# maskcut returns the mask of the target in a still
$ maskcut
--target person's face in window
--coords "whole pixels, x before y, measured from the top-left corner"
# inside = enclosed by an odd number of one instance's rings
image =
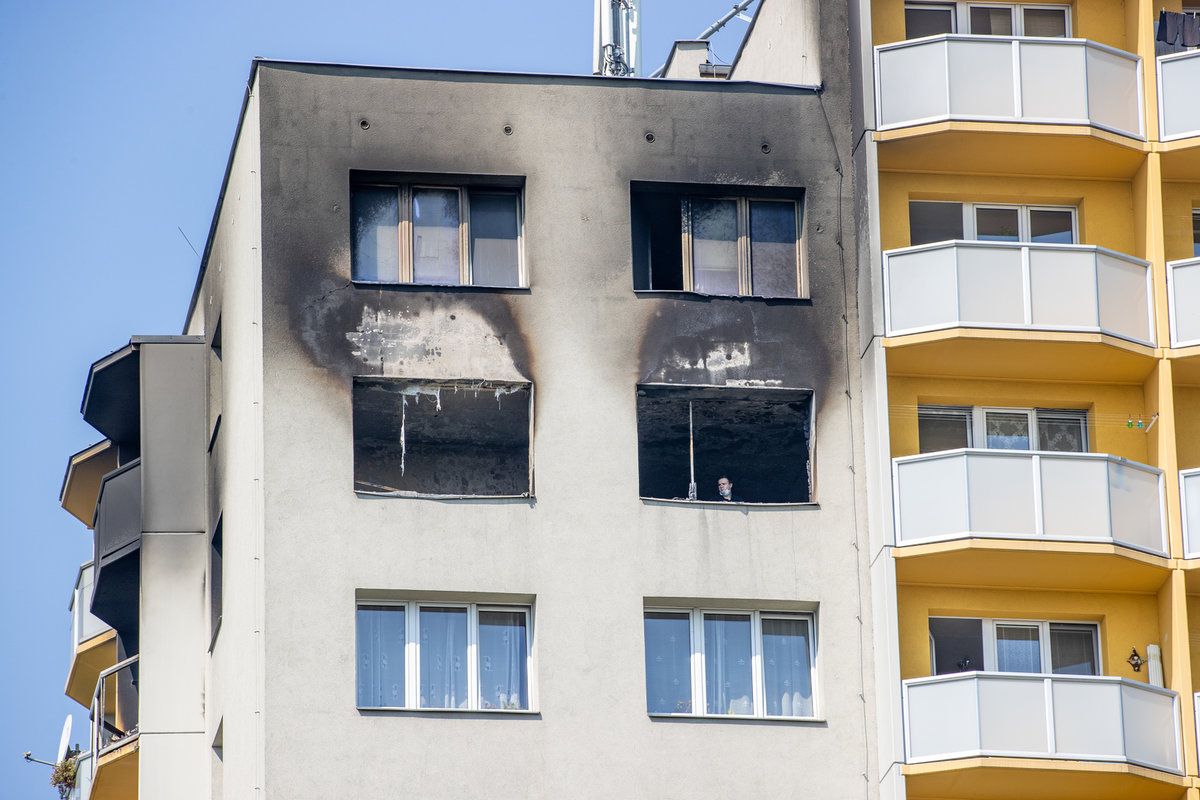
[[[729,499],[732,494],[732,483],[727,477],[723,477],[718,480],[717,484],[719,495],[724,499]]]

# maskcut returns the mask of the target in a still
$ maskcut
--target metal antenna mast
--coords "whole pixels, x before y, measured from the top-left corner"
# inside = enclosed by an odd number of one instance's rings
[[[639,12],[640,0],[595,0],[595,38],[593,74],[615,76],[636,76],[641,66],[641,54]]]
[[[741,14],[756,0],[743,0],[736,4],[727,12],[703,31],[695,38],[698,40],[707,40],[713,35],[722,29],[728,22],[737,17],[747,20],[749,20]],[[656,78],[661,76],[667,64],[663,64],[648,77]]]

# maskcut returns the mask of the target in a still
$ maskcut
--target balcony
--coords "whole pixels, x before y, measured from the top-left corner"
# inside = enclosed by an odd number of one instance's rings
[[[1200,345],[1200,312],[1200,281],[1200,257],[1167,262],[1168,291],[1170,323],[1171,346],[1179,348]]]
[[[89,563],[82,566],[78,573],[70,607],[72,616],[71,653],[71,664],[64,693],[85,707],[89,705],[93,691],[101,671],[115,664],[117,660],[116,634],[109,625],[90,613],[93,584],[93,565]]]
[[[139,738],[138,657],[134,656],[102,672],[97,682],[93,699],[91,742],[95,760],[93,769],[92,800],[130,800],[138,795],[138,742]]]
[[[139,604],[140,566],[140,546],[142,530],[142,477],[140,460],[135,460],[105,475],[101,483],[95,518],[94,541],[95,584],[91,605],[91,612],[114,628],[128,649],[136,649]]]
[[[896,539],[897,547],[964,538],[1023,539],[1112,544],[1165,558],[1167,554],[1162,470],[1105,454],[959,449],[893,459]]]
[[[1162,56],[1157,58],[1159,123],[1161,141],[1166,142],[1200,135],[1200,111],[1195,102],[1195,87],[1200,84],[1200,51],[1191,50]]]
[[[1148,262],[1100,247],[1080,245],[1011,243],[955,240],[884,252],[885,327],[888,337],[951,328],[973,328],[1100,333],[1151,347],[1155,345],[1151,275]]]
[[[1200,558],[1200,468],[1186,469],[1179,472],[1182,510],[1185,558],[1191,559]]]
[[[1114,677],[972,672],[903,681],[905,751],[908,765],[978,757],[1113,762],[1179,775],[1183,774],[1181,722],[1178,694],[1143,683]]]

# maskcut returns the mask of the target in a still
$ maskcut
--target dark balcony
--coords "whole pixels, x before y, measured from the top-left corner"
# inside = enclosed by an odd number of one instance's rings
[[[107,474],[102,480],[96,508],[94,561],[96,573],[90,612],[114,628],[123,641],[127,652],[137,653],[138,604],[140,576],[140,547],[142,531],[142,488],[140,460],[135,460]]]

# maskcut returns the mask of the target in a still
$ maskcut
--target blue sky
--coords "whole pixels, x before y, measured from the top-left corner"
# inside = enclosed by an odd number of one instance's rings
[[[207,232],[252,57],[518,71],[588,73],[592,52],[591,0],[516,3],[499,0],[379,1],[250,0],[183,3],[0,0],[0,286],[8,308],[0,317],[0,432],[4,446],[0,462],[0,683],[0,800],[52,798],[47,768],[22,762],[24,750],[51,759],[65,714],[75,713],[75,742],[86,742],[86,712],[62,694],[70,653],[68,604],[76,569],[91,556],[90,532],[59,508],[56,501],[67,456],[100,438],[78,415],[88,364],[127,342],[131,334],[179,333],[199,262],[179,230],[200,250]],[[693,37],[730,7],[733,0],[643,0],[644,57],[651,68],[663,62],[673,39]],[[714,39],[714,53],[731,61],[747,25],[736,19]]]

